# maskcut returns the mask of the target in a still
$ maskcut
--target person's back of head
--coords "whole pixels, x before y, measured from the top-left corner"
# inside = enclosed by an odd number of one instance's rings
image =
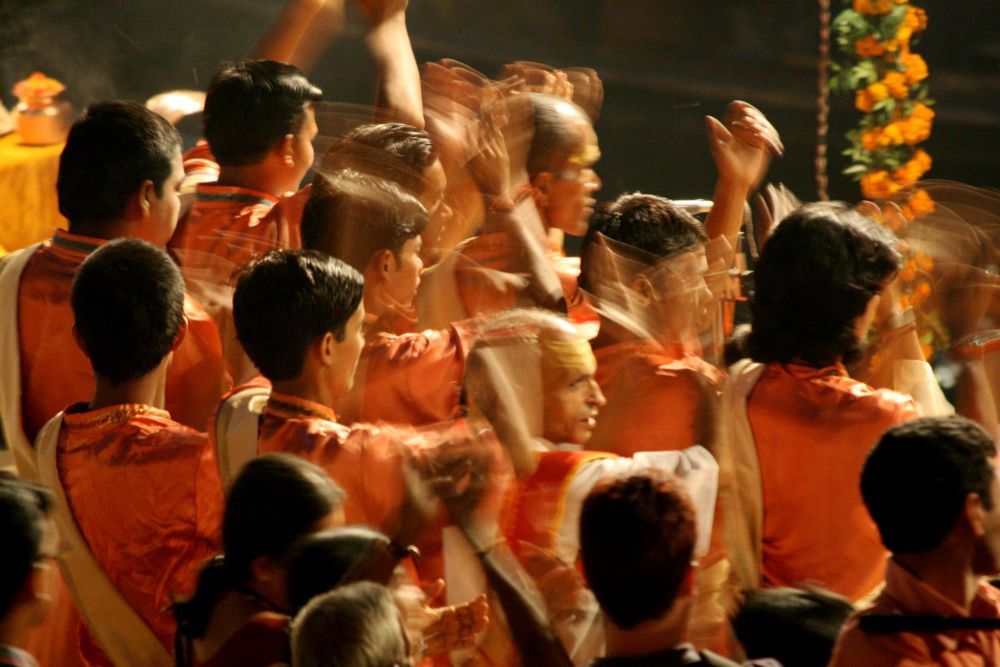
[[[184,316],[184,283],[178,268],[164,251],[144,241],[124,237],[110,242],[91,254],[78,269],[72,286],[71,303],[75,319],[75,332],[96,374],[116,384],[140,378],[155,370],[168,354],[180,343],[186,323]]]
[[[140,104],[129,101],[110,101],[91,105],[71,129],[60,158],[59,173],[56,185],[60,212],[69,220],[69,231],[94,235],[127,215],[130,202],[148,181],[157,197],[168,199],[176,195],[165,191],[169,180],[180,171],[181,138],[176,129],[165,119]],[[177,214],[174,210],[172,220],[163,220],[162,229],[143,238],[164,245],[172,233]]]
[[[749,658],[776,658],[783,667],[824,667],[828,664],[841,627],[854,608],[850,600],[829,591],[818,589],[773,588],[749,592],[732,622],[734,631]]]
[[[249,587],[254,579],[254,570],[264,560],[271,564],[284,563],[295,544],[311,532],[325,528],[342,520],[340,515],[344,493],[320,468],[305,459],[287,454],[269,454],[251,460],[242,469],[228,492],[222,527],[223,556],[208,562],[200,575],[197,590],[190,600],[175,605],[174,612],[178,620],[179,633],[190,638],[203,638],[213,606],[224,591]]]
[[[819,367],[842,361],[848,363],[860,356],[860,343],[855,322],[864,315],[871,299],[878,295],[899,268],[900,260],[891,232],[854,210],[841,203],[814,203],[800,207],[779,223],[764,246],[754,272],[754,296],[751,304],[752,330],[748,340],[749,352],[756,361],[785,363],[795,360]]]
[[[204,135],[215,158],[223,167],[239,167],[257,164],[287,136],[297,134],[308,115],[307,106],[322,99],[322,91],[311,83],[299,69],[291,65],[271,60],[253,60],[227,64],[214,77],[207,91],[204,112]]]
[[[52,582],[46,580],[46,570],[55,565],[45,562],[55,556],[55,532],[47,517],[51,504],[51,496],[43,488],[22,481],[7,473],[0,473],[0,533],[3,537],[3,546],[0,550],[0,624],[11,630],[16,626],[24,628],[39,624],[49,611],[49,592]]]
[[[862,470],[861,489],[863,500],[879,530],[883,544],[895,555],[924,554],[942,546],[959,528],[961,539],[975,541],[975,557],[970,565],[977,574],[995,573],[1000,567],[1000,510],[995,469],[996,448],[991,438],[979,425],[961,416],[923,418],[905,422],[888,429],[871,452]]]
[[[362,276],[347,264],[324,253],[310,250],[276,250],[247,265],[241,274],[233,298],[233,316],[238,338],[250,358],[264,376],[273,382],[295,379],[302,373],[308,348],[329,333],[338,342],[345,343],[349,321],[358,316],[362,303],[364,283]]]
[[[371,123],[358,126],[347,134],[333,146],[323,158],[323,171],[328,172],[343,169],[350,169],[394,182],[411,194],[420,197],[427,186],[424,174],[439,157],[428,132],[402,123]]]
[[[661,620],[671,610],[677,600],[689,593],[692,580],[692,562],[696,537],[695,515],[691,499],[681,483],[673,476],[650,473],[605,481],[598,484],[583,502],[580,518],[580,545],[585,577],[607,618],[619,628],[633,629],[647,621]]]
[[[338,586],[362,580],[367,580],[387,585],[393,570],[379,567],[382,561],[389,562],[387,556],[391,550],[391,540],[382,533],[360,526],[348,526],[312,534],[300,540],[289,559],[288,574],[289,601],[294,612],[300,610],[313,598]]]
[[[383,586],[370,582],[358,582],[329,592],[313,599],[296,617],[292,625],[292,667],[405,667],[412,664],[407,640],[399,611],[389,591]]]
[[[589,282],[596,277],[591,275],[592,264],[591,247],[602,236],[614,242],[614,251],[639,266],[650,266],[657,263],[700,248],[709,240],[701,223],[690,214],[664,197],[636,192],[622,195],[615,200],[600,207],[591,218],[590,224],[582,246],[581,286],[590,290]]]
[[[373,261],[380,262],[384,253],[390,253],[398,262],[406,242],[419,236],[426,225],[428,219],[426,210],[414,196],[404,191],[400,186],[385,179],[351,170],[342,170],[327,176],[318,176],[302,215],[302,235],[304,248],[325,252],[347,263],[360,272],[365,273]]]

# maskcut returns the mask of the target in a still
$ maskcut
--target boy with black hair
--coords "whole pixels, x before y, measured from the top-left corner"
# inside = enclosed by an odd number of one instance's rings
[[[37,667],[37,662],[27,653],[17,647],[22,645],[25,630],[41,623],[49,612],[51,604],[51,590],[54,583],[53,565],[59,538],[48,516],[52,502],[49,493],[41,487],[24,482],[6,473],[0,473],[0,532],[4,537],[4,547],[0,551],[0,657],[0,665],[15,667]]]
[[[870,607],[853,615],[844,627],[830,664],[834,667],[854,665],[877,667],[892,665],[994,665],[1000,661],[1000,593],[981,578],[1000,572],[1000,481],[997,476],[995,443],[981,427],[966,418],[955,416],[943,418],[920,418],[887,429],[865,462],[861,477],[861,494],[886,548],[892,552],[885,571],[885,587]],[[874,625],[877,620],[891,621],[895,627],[881,633]],[[967,626],[974,618],[985,621],[978,629]]]
[[[206,436],[174,421],[163,407],[163,392],[171,359],[187,333],[183,282],[175,263],[161,250],[139,239],[118,239],[97,250],[79,267],[70,297],[75,319],[74,335],[93,367],[97,381],[92,400],[68,406],[42,429],[37,440],[39,478],[56,492],[56,518],[62,534],[73,546],[65,558],[65,573],[89,632],[81,633],[81,653],[86,665],[169,663],[175,625],[168,608],[176,595],[191,591],[203,560],[217,552],[223,499],[214,453]]]
[[[176,223],[179,204],[177,190],[181,175],[180,135],[167,121],[135,102],[113,101],[92,105],[71,129],[61,157],[57,187],[61,212],[69,219],[69,231],[57,230],[51,240],[5,257],[0,264],[0,303],[3,316],[0,337],[6,347],[0,391],[0,410],[4,438],[13,451],[21,476],[34,477],[32,442],[45,422],[71,402],[94,393],[94,376],[87,359],[72,340],[73,319],[68,296],[75,271],[90,253],[112,238],[137,237],[162,247],[170,237]],[[193,300],[184,297],[184,308],[190,331],[176,354],[167,379],[166,404],[180,422],[204,430],[218,397],[227,387],[219,335],[212,321]]]
[[[580,544],[583,569],[588,583],[604,613],[607,642],[606,657],[592,661],[591,667],[699,665],[734,666],[732,662],[708,651],[696,651],[688,641],[687,625],[694,584],[693,560],[696,530],[695,513],[690,496],[679,480],[669,475],[651,473],[607,480],[598,484],[584,501],[580,515]],[[752,664],[777,666],[773,660],[763,660]]]

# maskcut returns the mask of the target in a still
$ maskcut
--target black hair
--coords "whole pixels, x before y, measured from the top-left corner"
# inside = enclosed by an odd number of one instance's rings
[[[343,341],[347,322],[357,310],[363,298],[363,278],[358,272],[343,262],[324,253],[308,250],[275,250],[248,264],[241,272],[233,298],[233,316],[238,338],[250,358],[265,377],[273,382],[293,379],[301,373],[308,346],[329,332]]]
[[[125,213],[129,200],[146,180],[152,181],[158,195],[162,195],[164,183],[171,175],[175,159],[179,159],[181,140],[179,133],[167,120],[138,103],[129,101],[108,101],[89,106],[82,117],[72,127],[61,155],[56,186],[60,212],[69,220],[69,229],[72,233],[82,226],[97,226],[120,219]]]
[[[619,628],[630,629],[647,620],[659,618],[671,608],[691,567],[696,535],[695,512],[687,492],[675,476],[649,474],[609,480],[598,484],[583,503],[580,519],[581,557],[587,582],[605,613]]]
[[[224,555],[209,561],[202,570],[195,593],[189,600],[175,604],[173,610],[178,622],[177,664],[189,664],[187,642],[204,636],[213,608],[224,592],[244,587],[250,579],[252,562],[263,555],[279,561],[285,559],[296,542],[315,528],[317,524],[342,504],[344,493],[320,468],[305,459],[290,454],[269,454],[252,460],[243,467],[228,493],[223,524],[223,545]]]
[[[375,123],[360,125],[347,134],[329,150],[323,160],[323,170],[328,172],[341,169],[351,169],[394,182],[412,194],[419,197],[427,186],[423,174],[439,156],[427,132],[402,123]]]
[[[564,169],[569,158],[583,149],[580,132],[568,121],[572,118],[560,110],[568,107],[578,112],[581,119],[590,122],[589,118],[585,111],[573,103],[558,97],[541,93],[530,93],[525,95],[531,109],[533,133],[526,164],[527,172],[532,179],[541,172],[553,172]]]
[[[635,192],[621,195],[615,200],[599,207],[592,216],[582,247],[581,288],[593,289],[588,280],[588,248],[600,235],[617,242],[615,250],[644,265],[668,259],[702,246],[708,239],[702,224],[689,213],[663,197]]]
[[[155,369],[169,352],[183,322],[184,284],[180,271],[165,252],[141,239],[121,238],[109,242],[92,253],[80,266],[73,281],[71,300],[76,329],[85,346],[85,351],[96,374],[114,383],[118,383],[139,378]]]
[[[749,659],[774,658],[784,667],[826,667],[830,660],[841,627],[855,607],[847,598],[823,589],[772,588],[750,591],[732,622],[734,631]]]
[[[270,150],[288,134],[295,134],[301,128],[307,104],[322,100],[322,91],[310,82],[301,70],[291,65],[271,60],[252,60],[225,65],[214,77],[208,88],[203,116],[205,137],[214,156],[221,166],[244,166],[259,163]]]
[[[841,203],[812,203],[798,208],[778,224],[762,250],[754,271],[755,291],[751,304],[752,330],[748,339],[748,349],[753,359],[762,363],[800,361],[819,368],[837,362],[849,363],[860,357],[861,347],[855,331],[855,320],[863,315],[871,298],[877,295],[900,268],[900,255],[894,248],[894,238],[890,232],[873,221]]]
[[[50,493],[43,488],[23,481],[6,472],[0,472],[0,534],[5,539],[0,554],[0,619],[4,618],[12,609],[15,599],[27,581],[36,562],[45,555],[40,552],[44,533],[44,521],[52,503]]]
[[[404,243],[420,235],[429,220],[426,210],[416,198],[389,181],[350,170],[341,170],[332,177],[317,175],[308,201],[301,216],[303,247],[327,253],[347,263],[360,272],[364,271],[373,257],[381,251],[390,250],[398,258]]]
[[[979,425],[961,416],[920,418],[893,426],[885,432],[869,455],[861,474],[861,493],[866,506],[878,527],[884,547],[897,554],[926,552],[939,546],[955,525],[963,510],[968,494],[977,493],[985,508],[990,509],[996,500],[991,494],[996,448],[991,438]]]
[[[345,577],[351,574],[362,574],[369,562],[390,549],[391,540],[382,533],[360,526],[351,526],[328,530],[306,536],[296,546],[288,562],[288,596],[293,612],[297,612],[313,598],[349,581],[345,581]],[[369,578],[362,576],[353,576],[351,582]],[[387,584],[388,578],[374,583]]]

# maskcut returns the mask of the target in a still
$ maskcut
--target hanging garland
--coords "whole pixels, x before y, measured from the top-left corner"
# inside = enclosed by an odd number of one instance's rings
[[[918,145],[929,139],[934,115],[927,87],[928,68],[923,58],[911,50],[928,23],[924,10],[903,0],[854,0],[834,19],[834,30],[844,59],[833,65],[832,89],[842,93],[854,93],[854,105],[863,114],[856,128],[846,133],[851,146],[843,152],[852,162],[843,172],[859,181],[863,196],[870,199],[894,201],[900,205],[907,220],[932,211],[934,204],[925,190],[912,188],[933,164],[930,155]]]

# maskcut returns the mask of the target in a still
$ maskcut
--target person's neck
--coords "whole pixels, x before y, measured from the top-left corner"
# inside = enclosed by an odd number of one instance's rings
[[[223,186],[237,187],[254,190],[270,194],[276,197],[280,197],[286,193],[297,189],[298,183],[291,183],[286,175],[272,173],[258,164],[246,166],[221,166],[217,184]]]
[[[165,395],[166,371],[169,365],[171,355],[169,353],[161,362],[159,366],[151,372],[137,379],[116,383],[97,374],[95,393],[89,407],[93,410],[116,405],[125,405],[140,404],[162,409],[165,407]]]
[[[20,607],[16,607],[0,620],[0,646],[10,646],[21,648],[24,642],[26,633],[32,625],[31,620],[31,614],[30,610]]]
[[[75,223],[70,226],[70,233],[80,236],[108,241],[120,238],[143,238],[133,221],[126,219],[118,219],[99,223]]]
[[[340,397],[333,395],[328,386],[317,375],[307,376],[303,373],[300,377],[284,381],[272,382],[273,391],[291,396],[318,404],[334,410]]]
[[[944,545],[931,551],[918,554],[897,554],[892,557],[900,566],[968,613],[979,584],[979,577],[973,570],[971,549],[950,544],[946,541]]]
[[[611,657],[620,657],[637,656],[658,653],[688,642],[687,629],[690,606],[687,601],[678,601],[668,612],[658,619],[647,620],[630,629],[621,628],[608,619],[605,623],[606,637],[606,656]]]

